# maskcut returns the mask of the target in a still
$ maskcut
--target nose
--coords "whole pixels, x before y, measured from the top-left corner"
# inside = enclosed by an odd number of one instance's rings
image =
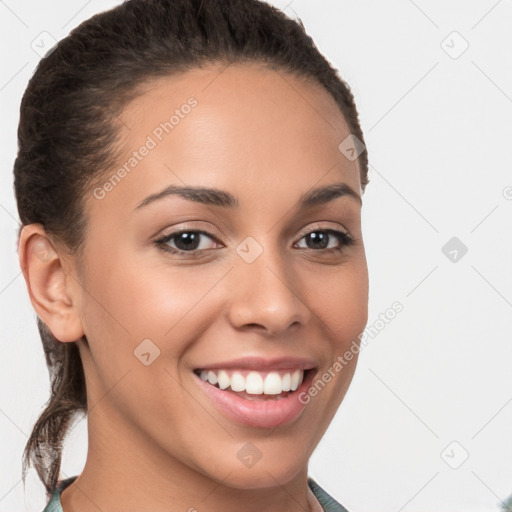
[[[231,301],[228,310],[229,322],[237,329],[257,329],[269,336],[275,336],[299,325],[306,325],[312,314],[306,302],[307,297],[300,296],[303,292],[300,286],[300,281],[290,265],[286,265],[279,256],[273,256],[265,250],[254,262],[248,263],[241,258],[237,260],[235,270],[231,272],[232,286]]]

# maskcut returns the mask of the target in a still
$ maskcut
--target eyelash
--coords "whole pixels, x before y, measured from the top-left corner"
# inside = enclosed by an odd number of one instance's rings
[[[173,238],[185,233],[190,233],[203,235],[218,243],[220,243],[215,237],[207,232],[202,230],[187,229],[171,233],[160,238],[154,241],[158,248],[168,253],[198,257],[205,250],[194,249],[189,251],[185,251],[169,247],[168,242],[172,240]],[[307,250],[315,252],[330,252],[335,251],[342,252],[344,247],[352,246],[354,243],[354,239],[346,232],[329,228],[327,229],[320,229],[316,228],[306,233],[299,239],[299,241],[313,233],[325,233],[331,236],[337,237],[340,243],[340,247],[320,249],[304,248]]]

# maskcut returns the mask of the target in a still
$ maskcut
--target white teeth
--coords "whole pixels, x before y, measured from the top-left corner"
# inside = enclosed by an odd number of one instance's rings
[[[248,374],[245,381],[245,389],[248,394],[262,394],[264,390],[263,381],[261,374],[257,372],[253,371]]]
[[[223,390],[229,387],[231,382],[231,381],[226,371],[222,370],[217,374],[219,389]]]
[[[239,371],[235,371],[231,374],[224,370],[201,370],[200,375],[201,380],[209,382],[212,385],[217,385],[222,391],[230,387],[232,391],[239,392],[245,391],[248,395],[279,395],[284,392],[296,391],[302,382],[304,375],[304,371],[298,369],[291,372],[282,373],[275,371],[263,374],[256,371],[251,371],[245,376]]]
[[[236,392],[240,392],[245,390],[245,380],[242,374],[238,372],[234,372],[232,376],[231,377],[231,389]]]
[[[277,372],[270,372],[265,378],[263,389],[263,394],[275,395],[279,394],[283,391],[286,391],[283,386],[284,377],[282,380],[280,376]]]
[[[294,391],[299,387],[301,379],[302,374],[304,373],[299,370],[297,370],[292,373],[291,378],[291,383],[290,388],[293,392]]]
[[[291,387],[291,375],[290,373],[286,373],[282,378],[282,390],[285,391],[290,391]]]

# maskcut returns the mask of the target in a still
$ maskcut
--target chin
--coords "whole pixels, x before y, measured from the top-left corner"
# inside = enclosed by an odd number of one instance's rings
[[[241,464],[235,465],[231,464],[222,469],[220,474],[226,474],[231,471],[228,477],[222,480],[222,484],[239,490],[262,489],[285,485],[303,471],[305,476],[307,472],[307,460],[291,460],[287,457],[283,456],[279,464],[272,461],[263,462],[262,458],[253,467],[245,467]]]

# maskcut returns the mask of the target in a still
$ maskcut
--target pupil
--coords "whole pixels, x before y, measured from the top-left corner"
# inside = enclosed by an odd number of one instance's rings
[[[199,240],[199,236],[195,233],[186,232],[178,235],[177,241],[176,242],[176,246],[180,249],[187,250],[192,250],[197,248]]]
[[[328,235],[324,233],[318,232],[314,232],[309,234],[309,240],[313,242],[313,244],[319,244],[320,247],[319,246],[313,248],[321,248],[322,249],[327,247],[328,243]]]

